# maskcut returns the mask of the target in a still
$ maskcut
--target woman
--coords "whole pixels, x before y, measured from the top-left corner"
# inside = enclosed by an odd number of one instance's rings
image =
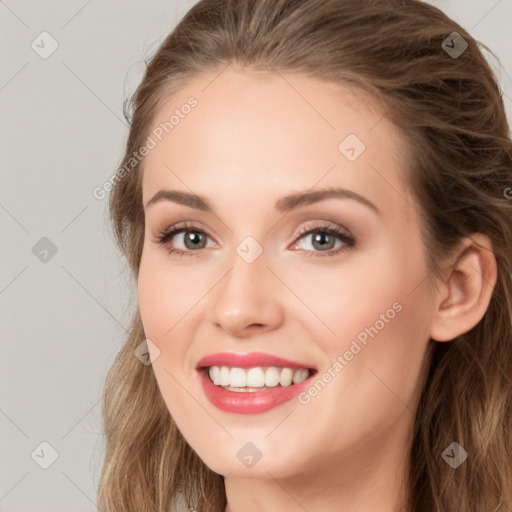
[[[512,143],[498,85],[474,38],[436,8],[416,0],[389,0],[203,0],[193,7],[151,58],[144,78],[134,96],[126,152],[111,193],[110,206],[116,239],[137,281],[138,305],[128,337],[107,379],[104,402],[106,453],[99,489],[99,507],[106,512],[144,510],[253,511],[510,511],[512,507],[512,257],[512,201]]]

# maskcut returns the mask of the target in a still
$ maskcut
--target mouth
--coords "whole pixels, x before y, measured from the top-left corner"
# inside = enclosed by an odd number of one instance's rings
[[[225,352],[210,355],[203,358],[196,364],[196,370],[204,373],[213,384],[232,391],[250,391],[292,386],[301,383],[316,373],[317,369],[308,364],[283,358],[262,352],[242,353]]]
[[[304,368],[292,370],[288,367],[281,368],[275,367],[257,367],[247,368],[220,366],[212,366],[198,369],[203,392],[212,405],[224,412],[238,414],[260,414],[282,405],[299,396],[309,386],[316,371],[312,369]]]
[[[246,414],[256,414],[265,412],[291,400],[302,392],[310,384],[311,380],[318,370],[303,362],[293,361],[262,353],[239,354],[235,353],[223,353],[208,356],[200,360],[195,368],[200,378],[203,391],[210,402],[219,409],[227,413]]]

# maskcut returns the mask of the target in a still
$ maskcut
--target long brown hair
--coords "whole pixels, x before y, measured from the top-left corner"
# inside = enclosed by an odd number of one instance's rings
[[[221,71],[232,63],[251,70],[268,69],[300,74],[348,85],[372,95],[383,107],[383,114],[401,129],[406,146],[407,172],[405,178],[421,213],[421,228],[431,276],[438,275],[439,261],[454,248],[461,238],[480,231],[491,238],[498,269],[497,281],[486,315],[473,329],[448,343],[430,342],[436,346],[415,420],[408,481],[409,505],[412,512],[511,512],[512,503],[512,144],[498,81],[480,48],[494,54],[438,9],[418,0],[201,0],[184,17],[148,62],[145,76],[124,113],[131,125],[125,153],[112,190],[109,206],[116,241],[137,280],[144,235],[141,175],[143,161],[126,170],[131,157],[145,144],[158,108],[192,78],[202,71]],[[98,505],[103,512],[165,511],[178,510],[178,502],[202,512],[225,512],[226,498],[223,477],[210,470],[183,439],[164,403],[151,367],[140,364],[133,351],[146,337],[136,309],[126,341],[106,379],[103,407],[106,451],[98,492]],[[455,470],[442,459],[442,452],[455,440],[470,454],[467,460]]]

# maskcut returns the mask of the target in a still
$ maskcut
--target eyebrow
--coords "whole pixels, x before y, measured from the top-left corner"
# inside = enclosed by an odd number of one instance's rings
[[[380,214],[380,210],[369,200],[353,191],[337,187],[311,191],[299,191],[285,196],[278,199],[275,204],[275,208],[278,212],[285,213],[300,207],[331,198],[342,199],[352,199],[364,205],[374,211],[375,213]],[[171,201],[192,208],[207,212],[215,213],[213,208],[207,199],[201,196],[183,191],[161,189],[146,203],[145,207],[147,208],[156,203],[163,201]]]

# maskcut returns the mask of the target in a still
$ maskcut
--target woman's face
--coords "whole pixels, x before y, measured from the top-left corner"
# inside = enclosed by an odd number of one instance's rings
[[[259,478],[282,477],[321,471],[331,474],[404,458],[408,435],[422,387],[433,307],[427,288],[427,273],[415,202],[402,181],[399,132],[382,113],[343,88],[310,78],[276,74],[259,75],[230,68],[221,73],[198,76],[162,107],[154,122],[144,166],[145,239],[137,286],[140,312],[153,360],[153,369],[165,403],[185,439],[211,469],[220,474]],[[236,389],[227,390],[206,380],[204,365],[220,367],[211,374]],[[264,354],[263,359],[230,360],[225,354],[247,355]],[[174,227],[182,229],[159,244],[156,239]],[[250,388],[269,385],[255,392],[239,389],[248,379]],[[311,195],[329,189],[344,189],[336,195]],[[200,362],[204,357],[222,353],[218,359]],[[268,360],[271,355],[288,361]]]

